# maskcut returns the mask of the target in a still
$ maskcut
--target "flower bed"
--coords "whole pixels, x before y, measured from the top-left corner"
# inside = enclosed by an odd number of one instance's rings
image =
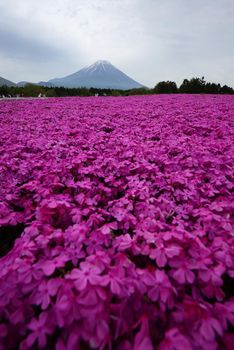
[[[47,349],[66,350],[87,349],[150,350],[233,349],[234,297],[233,162],[233,138],[234,98],[230,96],[163,95],[113,98],[76,98],[12,101],[0,101],[0,349]]]

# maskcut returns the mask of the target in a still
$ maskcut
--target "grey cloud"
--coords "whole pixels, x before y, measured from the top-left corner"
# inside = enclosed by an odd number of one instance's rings
[[[5,57],[4,70],[0,74],[9,77],[15,74],[17,79],[32,79],[42,71],[47,73],[41,78],[44,80],[71,73],[99,59],[107,59],[135,79],[148,86],[153,86],[158,80],[171,79],[180,83],[183,78],[195,75],[205,75],[206,79],[234,86],[234,70],[233,66],[234,52],[233,38],[234,34],[234,0],[98,0],[42,0],[38,1],[24,0],[17,2],[13,0],[0,0],[0,48],[0,57]],[[20,71],[19,64],[26,61],[24,72]]]
[[[35,62],[43,62],[55,60],[60,57],[64,55],[63,51],[60,50],[56,47],[50,45],[39,40],[35,40],[34,38],[29,36],[25,36],[21,34],[16,31],[13,31],[3,27],[0,24],[0,35],[1,39],[0,44],[0,52],[2,56],[14,58],[12,59],[17,60],[32,60]]]

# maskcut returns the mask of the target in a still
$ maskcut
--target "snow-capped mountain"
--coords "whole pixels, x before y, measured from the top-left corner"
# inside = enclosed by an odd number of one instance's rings
[[[120,89],[125,90],[135,88],[140,88],[144,86],[131,78],[121,71],[115,67],[109,62],[104,60],[100,60],[89,66],[85,67],[77,72],[62,78],[57,78],[49,80],[48,83],[52,84],[55,86],[61,86],[69,88],[85,87],[90,88],[90,87],[103,88]]]

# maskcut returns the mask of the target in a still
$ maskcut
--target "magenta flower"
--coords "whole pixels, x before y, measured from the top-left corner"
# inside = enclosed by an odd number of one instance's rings
[[[38,319],[32,319],[32,320],[28,326],[28,327],[31,331],[31,333],[26,339],[23,344],[27,347],[32,347],[36,342],[37,341],[40,348],[41,348],[45,347],[47,338],[47,335],[51,334],[53,332],[54,328],[54,326],[52,322],[51,324],[49,318],[46,313],[42,313],[39,317]],[[22,346],[22,349],[24,349],[24,346]]]
[[[72,286],[69,282],[69,284],[64,281],[63,285],[61,287],[58,292],[56,297],[56,301],[55,305],[52,305],[54,317],[55,317],[56,323],[60,328],[62,328],[66,325],[70,325],[74,324],[75,320],[77,320],[81,319],[80,306],[78,303],[78,296],[74,293],[72,289]]]
[[[212,318],[202,319],[200,322],[200,333],[203,337],[204,339],[208,341],[216,339],[215,338],[216,334],[221,335],[224,333],[220,324],[216,319],[211,317]]]
[[[128,234],[124,235],[120,235],[122,236],[116,238],[116,243],[115,243],[118,248],[119,252],[124,251],[132,247],[133,243],[131,236]]]
[[[195,279],[195,275],[193,271],[190,269],[196,268],[196,263],[190,260],[180,259],[176,259],[176,258],[171,261],[171,266],[172,266],[177,269],[172,271],[172,273],[173,278],[179,283],[182,284],[190,283],[189,284],[193,283]]]
[[[135,336],[133,349],[136,350],[146,349],[147,350],[153,350],[152,341],[151,343],[149,329],[148,321],[145,317],[142,319],[140,331]]]
[[[233,120],[234,96],[172,94],[143,96],[84,98],[79,97],[35,99],[1,99],[0,105],[0,350],[20,348],[20,350],[37,349],[75,350],[81,348],[131,350],[150,350],[233,349],[233,338],[231,333],[234,322],[233,291],[234,265],[233,206]]]
[[[87,287],[88,283],[92,285],[97,285],[104,286],[108,284],[109,280],[107,276],[101,276],[101,269],[94,265],[92,265],[86,262],[82,262],[80,265],[80,269],[73,269],[71,273],[67,277],[67,279],[73,280],[76,287],[79,291],[83,290]]]
[[[117,222],[111,222],[113,223],[109,223],[102,226],[99,230],[105,235],[106,235],[110,234],[112,230],[117,230]]]
[[[44,261],[40,264],[41,268],[44,272],[46,276],[49,276],[53,274],[56,268],[59,268],[64,267],[65,264],[68,260],[67,256],[63,255],[59,255],[59,256],[52,258],[52,260],[48,260]]]
[[[185,335],[181,334],[177,328],[173,328],[167,332],[164,339],[160,344],[159,346],[159,350],[191,350],[193,349],[191,344],[189,340]]]
[[[174,272],[173,275],[174,279],[178,281],[181,284],[189,283],[193,283],[195,279],[195,277],[194,273],[185,266],[183,266]]]
[[[144,281],[146,285],[150,287],[148,294],[149,298],[153,300],[154,301],[159,301],[163,303],[167,303],[171,304],[172,300],[173,293],[175,293],[175,289],[173,288],[171,283],[168,278],[168,277],[165,272],[160,270],[156,270],[154,274],[152,275],[149,274],[145,275]]]
[[[156,259],[157,265],[160,267],[164,267],[167,263],[168,259],[179,255],[180,254],[181,248],[177,246],[170,246],[166,247],[162,245],[154,249],[152,249],[149,255],[151,259]]]
[[[32,302],[36,304],[37,305],[41,305],[42,310],[45,310],[49,305],[51,301],[51,297],[55,296],[57,294],[58,290],[62,283],[62,279],[49,279],[51,280],[42,281],[41,285],[40,283],[38,287],[38,288],[32,295]]]

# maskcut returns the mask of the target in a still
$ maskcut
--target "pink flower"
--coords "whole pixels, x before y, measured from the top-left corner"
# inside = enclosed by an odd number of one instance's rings
[[[119,252],[124,251],[128,249],[132,247],[133,241],[130,235],[128,234],[124,235],[120,235],[122,236],[116,238],[116,242],[115,244],[117,245]]]
[[[42,261],[40,264],[41,269],[42,269],[46,276],[49,276],[53,274],[56,268],[60,268],[64,267],[66,262],[69,260],[67,256],[63,254],[62,254],[53,258],[52,259],[54,260],[50,260]]]
[[[206,340],[210,341],[215,339],[216,334],[221,335],[224,333],[220,324],[215,318],[211,317],[210,318],[202,319],[200,322],[200,333],[203,337]]]
[[[194,282],[195,278],[195,274],[190,270],[187,267],[183,266],[185,267],[181,267],[177,270],[173,272],[173,276],[175,280],[179,282],[181,284],[190,283],[190,284]]]
[[[139,331],[136,335],[134,341],[134,345],[133,349],[136,350],[153,350],[153,346],[151,341],[150,338],[148,322],[147,318],[143,317],[142,321],[141,322],[141,327]]]
[[[81,348],[131,350],[142,350],[156,348],[160,350],[212,350],[220,348],[231,350],[233,346],[231,331],[234,324],[234,313],[232,284],[234,276],[233,196],[233,152],[232,145],[234,96],[176,94],[120,97],[24,99],[0,101],[0,319],[0,350],[18,348],[22,350],[39,349],[74,350]]]
[[[178,255],[180,255],[179,254],[181,250],[182,249],[177,246],[173,246],[173,245],[166,247],[162,245],[158,247],[157,247],[151,251],[149,255],[151,259],[156,259],[157,265],[160,267],[164,267],[167,263],[168,259],[169,259]]]
[[[54,327],[53,323],[50,323],[49,317],[47,313],[45,313],[45,312],[40,315],[38,319],[32,319],[32,320],[28,326],[28,327],[31,331],[31,334],[27,337],[25,341],[25,345],[31,347],[36,344],[34,343],[37,341],[40,348],[41,348],[45,347],[47,338],[47,335],[51,334],[53,332],[54,328]]]
[[[102,226],[99,230],[105,235],[106,235],[110,234],[112,230],[117,230],[117,222],[113,222],[106,224]]]
[[[185,335],[181,334],[177,328],[172,328],[172,329],[166,332],[164,340],[161,342],[159,346],[159,350],[193,350],[192,346],[189,340]]]
[[[195,275],[193,271],[190,271],[194,268],[196,268],[196,263],[190,260],[186,260],[181,258],[174,258],[170,263],[171,266],[177,269],[175,270],[173,270],[171,274],[172,274],[173,277],[178,283],[183,284],[189,283],[189,284],[193,283],[195,279]]]
[[[81,317],[80,309],[80,305],[78,304],[78,300],[79,298],[74,292],[71,287],[72,287],[71,284],[68,284],[64,282],[62,287],[59,290],[56,297],[56,301],[55,305],[52,305],[53,309],[53,312],[56,320],[56,324],[62,329],[65,325],[69,326],[73,324],[75,320],[79,320]]]
[[[58,290],[62,283],[62,280],[60,279],[49,279],[51,280],[42,281],[41,285],[40,283],[37,290],[36,289],[32,296],[32,301],[37,305],[41,305],[42,310],[44,310],[47,308],[51,301],[51,297],[55,296],[57,294]]]
[[[109,277],[110,289],[112,293],[118,295],[122,296],[125,292],[126,294],[126,285],[125,272],[122,266],[120,265],[121,266],[110,267],[109,272]]]
[[[81,291],[85,289],[89,283],[92,285],[99,285],[104,286],[108,284],[109,280],[107,276],[101,276],[101,271],[97,266],[93,265],[90,264],[86,262],[82,262],[80,265],[80,269],[73,269],[70,275],[66,276],[67,279],[73,280],[76,287],[79,291]]]
[[[148,297],[154,301],[159,301],[164,303],[171,302],[172,302],[172,296],[175,291],[170,282],[165,272],[160,270],[156,270],[153,276],[148,275],[148,279],[145,275],[145,284],[151,287],[148,292]]]

